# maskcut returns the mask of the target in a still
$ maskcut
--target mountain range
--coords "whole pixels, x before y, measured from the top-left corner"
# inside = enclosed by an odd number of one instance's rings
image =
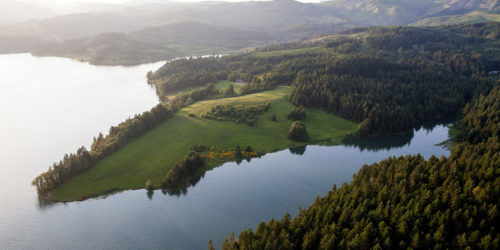
[[[291,0],[275,0],[271,1],[239,2],[210,2],[184,3],[164,1],[131,2],[119,5],[102,4],[82,5],[71,13],[57,16],[47,10],[49,17],[35,16],[32,19],[0,26],[0,53],[19,52],[33,52],[40,55],[52,55],[82,58],[97,64],[131,64],[154,60],[209,52],[219,54],[282,42],[300,40],[353,28],[380,25],[436,25],[463,22],[469,23],[473,22],[496,21],[500,19],[500,0],[334,0],[317,3],[304,3]],[[105,54],[114,60],[92,59],[94,54]],[[119,57],[123,57],[124,52],[126,57],[137,58],[137,62],[129,61],[123,63]],[[0,0],[4,3],[14,0]]]

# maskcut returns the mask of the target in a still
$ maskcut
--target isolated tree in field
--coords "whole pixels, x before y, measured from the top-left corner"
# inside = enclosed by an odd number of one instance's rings
[[[277,121],[277,118],[275,114],[273,112],[271,119],[273,121]]]
[[[306,141],[308,137],[307,132],[305,125],[301,122],[300,121],[296,121],[291,124],[291,125],[288,138],[295,141]]]
[[[223,95],[228,97],[236,95],[235,94],[234,86],[232,84],[230,85],[225,89],[224,88]]]

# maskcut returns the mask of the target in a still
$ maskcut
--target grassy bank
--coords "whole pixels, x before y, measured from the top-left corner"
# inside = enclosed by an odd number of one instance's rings
[[[270,152],[301,144],[291,141],[287,137],[291,122],[285,117],[294,108],[286,99],[290,89],[286,87],[281,87],[274,90],[239,97],[218,99],[199,102],[184,108],[177,112],[173,118],[129,144],[117,152],[98,163],[95,167],[63,184],[52,192],[53,199],[59,201],[69,201],[99,195],[111,190],[130,189],[142,188],[148,178],[152,180],[153,184],[158,185],[162,179],[174,164],[185,156],[191,144],[202,144],[220,150],[233,149],[236,145],[245,146],[249,143],[255,151]],[[357,124],[351,122],[317,109],[307,109],[307,117],[305,121],[310,138],[308,143],[315,143],[330,139],[335,143],[339,143],[342,137],[356,131]],[[259,117],[254,127],[227,121],[222,122],[200,118],[201,113],[215,105],[226,104],[263,104],[270,101],[271,106],[270,110]],[[278,121],[270,121],[273,113],[277,115]],[[188,116],[191,112],[195,117]]]

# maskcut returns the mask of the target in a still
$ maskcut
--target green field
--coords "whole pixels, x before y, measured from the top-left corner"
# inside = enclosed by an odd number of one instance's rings
[[[55,201],[68,201],[100,195],[113,190],[136,189],[143,187],[148,178],[157,186],[173,165],[185,156],[188,151],[188,147],[193,144],[202,144],[220,150],[234,149],[236,145],[245,146],[250,144],[255,151],[270,152],[287,148],[294,145],[304,145],[287,139],[288,132],[291,122],[285,117],[294,107],[287,100],[290,87],[280,87],[274,90],[238,97],[218,99],[199,102],[182,109],[169,120],[126,146],[117,152],[101,161],[91,169],[65,183],[51,193]],[[343,136],[356,132],[357,124],[317,109],[307,109],[307,117],[305,122],[310,138],[308,143],[320,143],[327,140],[331,143],[339,143]],[[269,101],[272,105],[269,111],[259,116],[257,124],[253,127],[228,121],[217,121],[200,118],[200,114],[214,105],[219,104],[264,104]],[[274,112],[279,120],[274,122],[270,119]],[[194,113],[196,117],[189,117],[188,113]]]

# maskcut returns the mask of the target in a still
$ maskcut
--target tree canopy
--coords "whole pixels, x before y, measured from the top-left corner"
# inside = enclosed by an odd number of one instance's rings
[[[255,231],[251,229],[243,231],[236,239],[234,236],[224,240],[222,249],[387,249],[395,248],[424,249],[496,249],[500,244],[500,235],[498,228],[500,217],[498,202],[500,198],[500,138],[498,132],[500,123],[495,117],[500,111],[500,92],[496,87],[490,94],[474,101],[466,110],[468,111],[462,121],[468,131],[476,131],[476,125],[470,126],[470,121],[483,121],[479,127],[491,132],[478,132],[479,136],[470,137],[473,143],[467,141],[457,145],[448,157],[437,158],[433,156],[426,160],[420,155],[392,157],[378,163],[363,166],[350,183],[338,187],[334,186],[325,197],[319,198],[307,209],[300,210],[298,216],[292,219],[287,213],[281,220],[271,219],[268,223],[262,222]]]

